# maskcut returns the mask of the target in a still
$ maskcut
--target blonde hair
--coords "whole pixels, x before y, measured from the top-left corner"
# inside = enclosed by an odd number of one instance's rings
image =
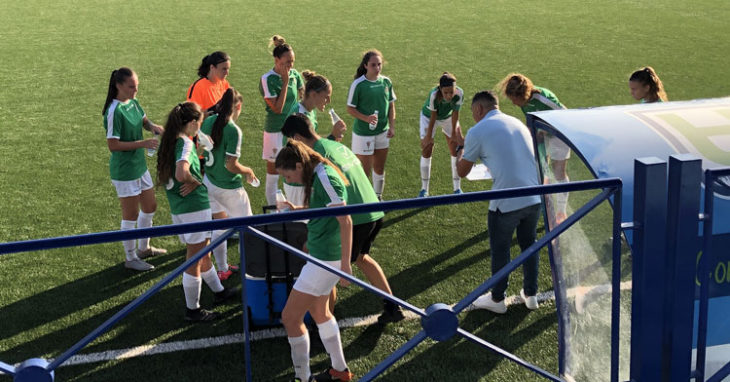
[[[637,82],[645,86],[649,86],[650,95],[644,98],[646,102],[654,102],[658,100],[667,101],[668,99],[662,83],[655,71],[651,66],[647,66],[632,73],[630,77],[629,81]]]
[[[497,88],[499,92],[508,97],[522,99],[527,102],[535,91],[534,86],[530,79],[519,73],[509,73],[503,80],[498,83]]]

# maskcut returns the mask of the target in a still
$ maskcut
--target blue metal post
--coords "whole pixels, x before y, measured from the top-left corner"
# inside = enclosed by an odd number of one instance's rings
[[[714,178],[711,169],[705,172],[705,183],[703,231],[703,241],[702,254],[698,267],[698,280],[700,283],[700,290],[697,350],[695,380],[704,381],[705,377],[706,347],[707,339],[708,304],[710,279],[709,272],[710,264],[714,264],[714,257],[711,251],[713,221],[713,204],[714,200],[713,189]]]
[[[239,244],[240,264],[239,266],[241,278],[241,290],[242,308],[243,324],[244,346],[245,366],[246,370],[245,379],[248,382],[252,381],[251,359],[250,338],[250,326],[247,301],[246,278],[247,271],[246,267],[245,244],[244,246],[246,230],[242,229],[239,232]]]
[[[664,328],[666,334],[665,339],[670,341],[666,344],[669,354],[665,359],[664,370],[669,373],[669,381],[687,382],[691,375],[691,363],[696,260],[698,244],[700,194],[702,175],[701,160],[690,154],[672,155],[669,161],[667,218],[667,240],[668,256],[666,260],[667,272],[665,302],[665,312],[670,324]]]
[[[613,255],[612,268],[612,308],[611,331],[611,382],[618,382],[619,378],[620,330],[620,305],[621,291],[620,287],[621,279],[621,242],[622,198],[622,188],[617,188],[616,192],[613,196],[613,228],[612,251]]]
[[[663,264],[666,257],[666,242],[667,166],[665,162],[657,158],[639,158],[634,162],[634,191],[633,216],[635,221],[634,244],[632,259],[632,301],[630,378],[634,381],[657,381],[661,379],[662,357],[662,339],[664,323],[664,286],[665,274]]]

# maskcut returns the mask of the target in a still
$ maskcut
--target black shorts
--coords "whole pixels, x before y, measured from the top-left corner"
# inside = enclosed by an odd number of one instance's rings
[[[354,263],[361,254],[369,254],[371,246],[383,225],[383,219],[381,218],[376,221],[367,223],[360,224],[353,226],[351,261]]]

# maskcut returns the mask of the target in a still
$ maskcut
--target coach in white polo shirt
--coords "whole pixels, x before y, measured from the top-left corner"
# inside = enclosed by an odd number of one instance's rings
[[[457,143],[464,146],[463,153],[457,162],[457,173],[462,177],[467,175],[478,158],[488,167],[494,179],[492,190],[539,185],[531,134],[525,125],[518,119],[503,113],[499,110],[498,99],[492,91],[482,91],[474,95],[471,106],[472,114],[476,125],[469,130],[465,139],[456,136]],[[487,222],[490,242],[492,275],[496,273],[510,262],[510,250],[513,233],[516,231],[518,242],[523,251],[535,242],[541,200],[538,195],[490,201]],[[538,305],[536,297],[539,255],[534,255],[523,266],[523,288],[520,293],[528,309],[536,309]],[[505,313],[507,309],[504,300],[509,278],[505,277],[496,284],[492,291],[478,298],[474,303],[476,307],[490,310],[496,313]]]

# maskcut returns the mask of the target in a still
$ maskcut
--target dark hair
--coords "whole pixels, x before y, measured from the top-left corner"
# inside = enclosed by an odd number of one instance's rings
[[[443,97],[441,89],[444,87],[453,87],[456,81],[456,79],[454,75],[448,72],[444,72],[439,79],[438,90],[436,96],[436,102],[440,101]]]
[[[652,67],[647,66],[632,73],[629,80],[630,81],[638,82],[645,86],[649,85],[650,96],[644,101],[653,102],[658,100],[667,101],[668,99],[662,83],[655,71]]]
[[[483,90],[476,93],[472,100],[472,104],[480,103],[486,106],[491,106],[498,107],[499,103],[498,98],[495,92],[491,90]]]
[[[354,78],[356,79],[363,75],[367,72],[366,66],[370,59],[374,56],[378,56],[384,59],[382,53],[376,49],[367,50],[363,55],[361,62],[356,71]]]
[[[274,47],[272,54],[274,57],[279,58],[285,53],[293,50],[290,45],[286,43],[286,40],[282,36],[278,35],[273,35],[270,42],[269,47],[273,45]]]
[[[330,161],[303,143],[288,138],[286,145],[279,151],[275,161],[275,169],[296,170],[296,163],[301,163],[303,171],[302,180],[305,192],[304,205],[309,205],[314,177],[314,169],[319,163],[323,163],[335,169],[341,178],[346,186],[350,184],[339,168]]]
[[[292,138],[298,134],[306,139],[314,139],[313,127],[312,123],[310,119],[304,115],[299,113],[296,113],[289,116],[285,121],[282,127],[281,132],[285,137]]]
[[[206,78],[209,73],[211,65],[216,66],[221,63],[226,62],[231,60],[230,56],[226,53],[222,51],[216,51],[204,57],[198,69],[198,74],[200,78]]]
[[[525,101],[529,100],[532,95],[536,90],[531,80],[522,74],[518,73],[510,73],[497,85],[501,93],[508,97],[512,97],[524,100]]]
[[[217,116],[212,128],[211,134],[211,138],[213,141],[214,148],[217,146],[218,142],[221,142],[224,128],[230,120],[234,110],[235,106],[241,103],[243,99],[242,95],[232,87],[229,87],[224,93],[220,100],[213,106],[209,110],[213,111]]]
[[[175,153],[176,140],[182,132],[186,124],[191,121],[200,119],[203,114],[200,108],[196,103],[188,101],[175,106],[169,114],[162,137],[158,148],[157,169],[157,186],[166,185],[173,175],[173,171],[176,162]]]
[[[305,81],[305,95],[311,92],[319,93],[327,89],[330,83],[326,77],[320,75],[313,71],[305,70],[301,73]]]
[[[106,114],[107,109],[113,100],[116,99],[118,91],[116,85],[124,83],[128,78],[134,75],[134,72],[129,68],[125,67],[121,67],[121,68],[114,70],[111,74],[108,91],[105,103],[102,111],[102,115]]]

